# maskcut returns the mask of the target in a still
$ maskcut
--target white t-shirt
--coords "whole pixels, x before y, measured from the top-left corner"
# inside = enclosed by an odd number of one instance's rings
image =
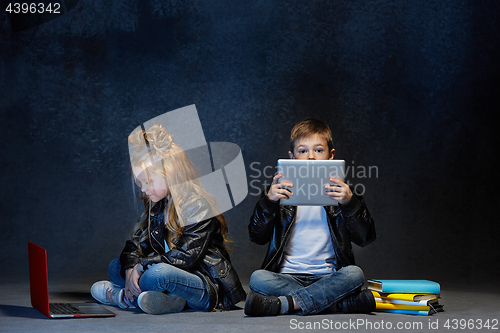
[[[335,271],[334,267],[331,260],[334,256],[334,251],[332,243],[325,209],[321,206],[297,206],[296,218],[295,224],[292,228],[290,237],[286,245],[282,262],[280,268],[280,273],[311,274],[326,274]]]

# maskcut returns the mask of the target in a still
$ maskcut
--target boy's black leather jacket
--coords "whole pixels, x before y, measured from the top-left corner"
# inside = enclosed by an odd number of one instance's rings
[[[218,219],[209,215],[211,211],[207,202],[200,199],[191,204],[184,211],[187,221],[185,228],[176,245],[172,249],[165,251],[164,241],[168,231],[165,227],[163,217],[164,203],[159,203],[152,208],[150,222],[149,237],[140,244],[141,252],[132,240],[128,240],[120,256],[121,268],[121,276],[125,277],[125,271],[139,263],[146,267],[151,264],[163,262],[174,266],[197,275],[204,281],[206,288],[210,294],[209,312],[218,307],[226,311],[246,298],[246,294],[240,282],[239,278],[230,261],[229,256],[223,244],[223,238],[221,234],[221,226]]]
[[[332,242],[335,252],[333,263],[336,270],[355,263],[351,242],[363,247],[375,240],[376,235],[373,221],[362,197],[354,194],[347,205],[331,206],[325,206]],[[269,247],[264,261],[261,268],[275,272],[278,272],[283,255],[284,249],[289,238],[291,228],[295,220],[296,206],[283,206],[278,202],[270,200],[265,191],[256,205],[248,227],[251,241],[261,245],[269,243]]]

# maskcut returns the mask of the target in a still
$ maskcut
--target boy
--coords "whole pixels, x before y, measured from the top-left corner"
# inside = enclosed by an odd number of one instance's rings
[[[353,193],[347,184],[336,178],[330,178],[330,184],[325,185],[325,192],[331,199],[339,202],[339,206],[281,206],[279,200],[293,195],[289,188],[293,189],[293,184],[286,181],[278,182],[282,175],[277,173],[268,191],[257,203],[249,225],[250,240],[261,245],[269,243],[269,248],[261,270],[254,271],[250,280],[250,291],[245,304],[245,314],[249,316],[269,316],[297,312],[303,315],[315,314],[323,311],[351,313],[368,313],[375,310],[375,301],[370,291],[359,291],[365,280],[362,270],[354,264],[351,242],[361,246],[371,243],[376,237],[373,221],[362,197]],[[291,145],[290,158],[326,160],[333,159],[335,151],[332,142],[332,135],[328,125],[321,121],[313,119],[307,119],[296,124],[291,133]]]

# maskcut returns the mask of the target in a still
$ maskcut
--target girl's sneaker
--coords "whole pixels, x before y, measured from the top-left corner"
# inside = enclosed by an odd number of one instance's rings
[[[103,304],[110,305],[116,305],[123,309],[130,307],[124,300],[123,295],[124,297],[124,289],[116,286],[112,283],[108,281],[100,281],[93,284],[91,288],[91,295],[98,301]]]
[[[138,306],[145,312],[149,314],[153,314],[157,315],[161,314],[181,312],[184,308],[187,302],[183,298],[176,296],[170,296],[163,293],[164,292],[147,291],[140,294],[137,300]]]

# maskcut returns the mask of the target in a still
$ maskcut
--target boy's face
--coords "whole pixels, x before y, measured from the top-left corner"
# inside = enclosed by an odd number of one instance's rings
[[[335,150],[328,151],[328,147],[327,140],[323,138],[318,135],[314,135],[302,138],[295,140],[294,150],[293,152],[289,151],[289,155],[291,159],[303,159],[324,160],[333,159],[335,152]]]
[[[169,189],[164,176],[151,170],[147,173],[140,167],[133,167],[132,170],[136,179],[140,182],[141,190],[143,192],[149,197],[152,202],[157,202],[169,195]]]

